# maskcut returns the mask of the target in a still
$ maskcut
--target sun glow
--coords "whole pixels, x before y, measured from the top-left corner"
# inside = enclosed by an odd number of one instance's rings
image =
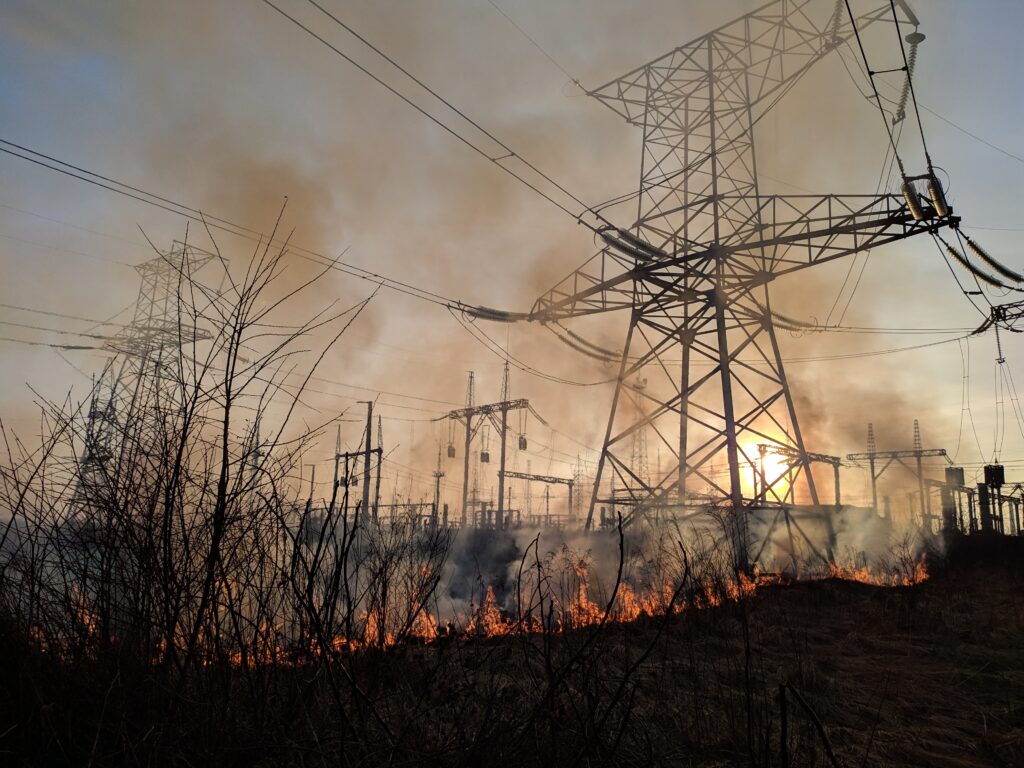
[[[748,459],[747,471],[741,473],[741,482],[744,488],[744,493],[754,497],[765,496],[769,501],[776,500],[776,496],[782,497],[789,490],[793,468],[791,461],[785,456],[774,452],[770,449],[761,452],[757,443],[743,447],[743,453]]]

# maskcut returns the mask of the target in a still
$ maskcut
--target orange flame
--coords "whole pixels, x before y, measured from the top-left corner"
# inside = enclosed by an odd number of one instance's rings
[[[698,580],[688,599],[677,600],[673,584],[636,586],[622,580],[606,618],[605,607],[591,597],[589,568],[586,560],[567,558],[565,562],[573,578],[565,588],[569,595],[552,603],[554,619],[550,629],[555,632],[585,628],[602,622],[629,623],[644,617],[664,616],[671,609],[673,614],[740,601],[752,595],[761,587],[782,583],[783,577],[777,573],[739,574],[735,580],[717,581],[707,578]],[[415,612],[406,630],[398,635],[384,628],[379,610],[373,608],[363,616],[362,637],[357,639],[336,635],[330,639],[329,652],[350,653],[373,647],[389,648],[406,639],[427,643],[435,641],[441,634],[437,618],[422,604]],[[528,615],[519,622],[504,613],[498,603],[493,586],[489,585],[479,606],[472,606],[464,629],[456,634],[465,638],[506,636],[515,633],[540,633],[546,628],[536,616]],[[907,587],[925,582],[929,576],[924,558],[908,559],[894,566],[877,571],[851,562],[829,564],[826,577],[883,587]],[[245,651],[231,650],[218,658],[237,666],[248,665],[297,664],[304,654],[287,652],[280,626],[260,625]],[[90,637],[96,632],[96,615],[79,599],[73,609],[75,620]],[[160,640],[153,658],[155,665],[165,660],[169,649],[165,640]],[[45,646],[45,639],[37,627],[32,628],[32,637],[38,645]],[[310,638],[306,652],[315,655],[318,644]],[[174,650],[184,650],[184,638],[174,638]]]
[[[894,569],[884,574],[875,573],[863,566],[857,566],[851,563],[843,564],[837,564],[833,563],[829,565],[829,577],[883,587],[891,587],[912,586],[926,581],[929,577],[926,565],[923,559],[918,559],[905,567]]]

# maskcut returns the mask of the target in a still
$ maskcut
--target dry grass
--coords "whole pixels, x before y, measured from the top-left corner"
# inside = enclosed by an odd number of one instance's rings
[[[834,580],[761,588],[751,599],[672,618],[608,626],[590,647],[591,630],[548,636],[457,639],[362,654],[347,667],[366,696],[365,706],[349,701],[342,716],[323,682],[292,668],[240,675],[214,669],[187,694],[188,705],[170,715],[144,673],[122,670],[118,684],[111,684],[111,668],[61,670],[5,642],[0,709],[0,746],[31,764],[81,764],[92,753],[95,764],[345,765],[537,765],[780,766],[778,684],[786,682],[803,695],[823,724],[842,766],[1024,766],[1024,579],[1021,540],[1002,553],[962,551],[919,587],[890,589]],[[791,703],[789,749],[791,766],[828,765],[821,743],[808,718]],[[19,674],[17,664],[31,664],[33,675]]]

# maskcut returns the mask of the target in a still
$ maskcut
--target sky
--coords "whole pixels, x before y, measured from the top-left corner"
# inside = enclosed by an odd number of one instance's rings
[[[270,227],[287,199],[283,220],[295,243],[467,303],[521,311],[595,251],[592,234],[259,0],[153,2],[6,0],[0,12],[0,137],[261,231]],[[594,88],[756,6],[739,0],[640,0],[636,2],[509,0],[323,0],[324,6],[516,151],[590,204],[637,188],[640,133],[571,82]],[[943,447],[970,471],[997,456],[1024,480],[1024,430],[1009,392],[999,395],[994,334],[894,354],[834,358],[948,340],[983,320],[961,292],[930,238],[917,238],[787,278],[775,294],[777,311],[813,322],[840,316],[847,327],[947,329],[943,332],[782,334],[783,352],[809,450],[838,454],[864,450],[866,423],[875,423],[880,448],[910,448],[913,418],[920,419],[926,447]],[[93,324],[27,310],[96,319],[124,318],[139,288],[135,265],[184,234],[185,219],[7,155],[0,155],[0,351],[0,419],[26,436],[37,428],[36,398],[83,398],[105,358],[99,351],[58,351],[44,344],[81,340],[52,330],[87,332]],[[1019,204],[1024,178],[1019,37],[1024,7],[1010,0],[917,0],[924,34],[915,83],[930,153],[949,181],[949,197],[968,232],[1005,264],[1021,269]],[[478,402],[499,397],[503,359],[473,338],[442,306],[383,290],[323,364],[307,420],[347,410],[343,440],[359,442],[358,401],[378,394],[394,487],[403,495],[429,498],[438,445],[448,441],[447,427],[432,420],[464,400],[467,371],[475,371]],[[834,55],[814,68],[758,128],[757,151],[763,191],[867,193],[875,190],[887,142],[878,114]],[[512,451],[515,469],[567,476],[578,456],[592,464],[606,424],[612,387],[561,385],[512,368],[512,397],[527,397],[550,426],[528,423],[529,451]],[[613,376],[602,364],[574,354],[537,325],[488,326],[487,332],[518,359],[557,377],[590,384]],[[305,0],[274,1],[340,50],[450,124],[469,130]],[[319,283],[310,306],[358,301],[374,290],[370,283],[339,273]],[[1024,346],[1015,335],[1002,334],[1005,369],[1024,385]],[[243,264],[252,244],[221,234],[217,246]],[[601,340],[620,345],[626,318],[607,318]],[[446,468],[445,497],[454,501],[459,485],[457,461]],[[327,464],[334,439],[309,455],[309,464]],[[295,256],[287,279],[299,281],[312,267]],[[864,499],[863,477],[850,470],[852,500]]]

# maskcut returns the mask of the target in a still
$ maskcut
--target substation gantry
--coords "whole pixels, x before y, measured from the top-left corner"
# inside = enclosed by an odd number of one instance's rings
[[[495,429],[499,438],[498,503],[496,514],[496,527],[504,527],[505,505],[505,484],[507,457],[507,437],[510,413],[531,410],[528,399],[510,399],[508,366],[506,362],[503,380],[501,397],[498,402],[479,405],[474,404],[474,374],[470,372],[466,398],[466,407],[448,412],[434,421],[448,420],[464,427],[463,481],[462,486],[462,524],[466,525],[469,506],[469,494],[470,453],[473,439],[484,424],[489,422]],[[454,444],[450,442],[448,448],[448,458],[456,458]],[[489,463],[489,453],[485,450],[480,452],[482,463]],[[526,449],[525,435],[519,434],[519,449]]]
[[[845,2],[836,3],[830,16],[821,0],[774,0],[587,93],[643,131],[641,164],[635,223],[628,229],[607,227],[600,232],[604,245],[593,257],[538,299],[529,314],[511,314],[480,308],[479,318],[538,321],[558,330],[560,321],[619,310],[629,317],[623,349],[615,352],[618,374],[585,525],[593,528],[595,507],[606,504],[624,506],[622,493],[609,495],[607,487],[629,488],[626,525],[655,508],[672,508],[678,520],[706,512],[709,507],[734,510],[739,566],[748,567],[747,517],[766,518],[773,512],[741,485],[741,469],[755,463],[758,443],[796,451],[796,482],[804,483],[811,509],[830,515],[820,502],[775,333],[787,320],[771,310],[769,286],[776,278],[958,223],[930,166],[922,176],[904,176],[901,194],[768,195],[759,190],[755,145],[755,126],[813,66],[850,40],[856,46],[869,27],[908,41],[914,50],[921,39],[916,16],[904,1],[872,0],[873,8],[850,19]],[[668,472],[661,466],[642,479],[630,468],[630,436],[644,427],[674,459]],[[629,383],[642,372],[648,385],[639,391]],[[645,408],[623,407],[633,395],[647,404]],[[576,343],[592,351],[601,349],[573,334]],[[924,179],[928,198],[916,187]],[[693,493],[698,483],[711,491]]]
[[[524,480],[528,482],[539,482],[545,484],[545,486],[558,485],[565,485],[568,489],[568,507],[570,519],[572,517],[574,506],[574,494],[575,480],[570,478],[512,471],[504,471],[503,476],[508,479],[517,479]]]
[[[878,481],[888,468],[895,462],[913,475],[919,484],[919,498],[922,526],[928,529],[934,519],[939,519],[932,512],[930,496],[927,491],[927,484],[922,459],[940,457],[945,459],[948,465],[953,465],[944,448],[923,448],[919,422],[914,419],[914,441],[912,450],[878,451],[875,442],[873,424],[868,424],[868,451],[863,453],[852,453],[847,456],[848,460],[856,462],[867,462],[871,480],[872,509],[878,514]],[[913,466],[906,462],[913,458]]]

